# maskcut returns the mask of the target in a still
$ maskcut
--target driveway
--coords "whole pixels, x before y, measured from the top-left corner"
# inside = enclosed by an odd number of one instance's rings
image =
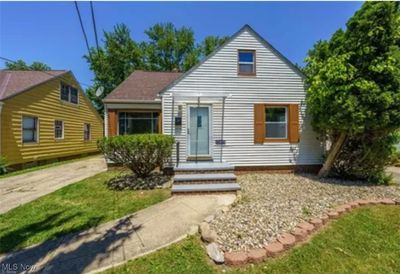
[[[31,172],[2,179],[0,179],[0,214],[4,213],[13,208],[31,201],[65,186],[74,183],[101,172],[107,170],[107,167],[103,156],[96,156],[87,158],[74,162]]]

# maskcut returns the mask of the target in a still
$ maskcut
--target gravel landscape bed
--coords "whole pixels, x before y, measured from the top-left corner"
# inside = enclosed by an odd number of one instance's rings
[[[369,185],[363,182],[345,181],[333,179],[320,179],[314,175],[288,174],[273,174],[254,173],[237,176],[242,189],[241,198],[229,211],[218,215],[210,224],[211,228],[217,232],[219,245],[223,251],[246,250],[253,248],[260,248],[275,240],[278,235],[291,230],[299,223],[312,217],[319,217],[335,206],[359,199],[387,198],[400,199],[400,188],[398,184],[390,186],[377,186]]]

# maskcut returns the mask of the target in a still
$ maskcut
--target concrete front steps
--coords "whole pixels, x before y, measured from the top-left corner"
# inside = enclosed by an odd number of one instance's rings
[[[240,186],[236,181],[236,177],[233,172],[234,170],[233,166],[227,163],[204,162],[196,163],[187,162],[189,163],[181,163],[176,167],[174,169],[175,174],[174,178],[174,182],[171,190],[173,194],[183,194],[204,193],[227,192],[235,192],[240,190]]]

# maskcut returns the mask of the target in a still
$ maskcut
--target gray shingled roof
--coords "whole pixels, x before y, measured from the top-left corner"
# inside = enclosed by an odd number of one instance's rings
[[[37,85],[48,81],[59,76],[68,72],[69,71],[63,70],[53,70],[44,72],[40,71],[20,71],[4,70],[0,70],[0,101],[16,95],[24,91]]]
[[[110,93],[103,101],[106,102],[134,101],[154,101],[158,97],[158,93],[171,83],[183,74],[179,72],[158,72],[142,71],[138,70],[133,72],[132,74]]]

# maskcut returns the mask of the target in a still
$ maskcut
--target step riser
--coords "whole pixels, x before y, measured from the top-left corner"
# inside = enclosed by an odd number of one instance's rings
[[[189,184],[212,184],[229,183],[236,183],[236,180],[228,179],[230,180],[195,180],[191,181],[187,180],[183,181],[174,181],[175,186],[176,185]]]
[[[174,175],[185,174],[197,174],[214,173],[233,173],[233,170],[183,170],[178,170],[174,172],[176,174]]]
[[[237,194],[235,193],[239,190],[231,190],[227,191],[205,191],[201,192],[197,191],[189,192],[172,192],[173,195],[202,195],[219,194]]]

